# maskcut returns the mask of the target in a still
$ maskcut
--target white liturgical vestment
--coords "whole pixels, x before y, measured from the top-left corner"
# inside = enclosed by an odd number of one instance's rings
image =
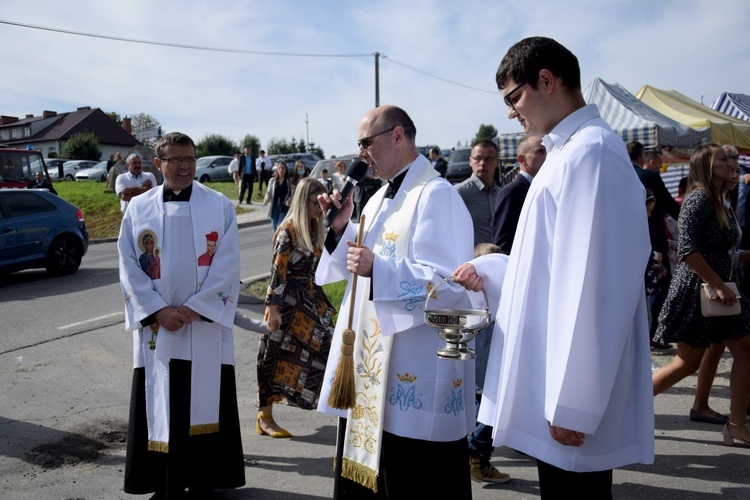
[[[567,116],[543,140],[548,153],[545,163],[532,184],[522,210],[501,293],[479,419],[494,427],[494,446],[505,445],[563,469],[578,472],[606,470],[634,463],[653,463],[654,453],[654,419],[644,274],[650,251],[644,189],[634,172],[621,138],[600,118],[596,105],[588,105]],[[587,434],[581,447],[562,446],[551,438],[547,423]],[[478,275],[492,281],[492,255],[475,262]]]
[[[131,201],[122,223],[118,245],[120,257],[120,277],[126,313],[125,330],[133,332],[134,368],[145,367],[147,412],[150,450],[165,451],[169,438],[169,398],[168,383],[170,359],[191,360],[191,392],[202,396],[191,400],[191,434],[218,432],[220,371],[222,364],[234,365],[234,351],[232,331],[240,284],[238,232],[233,205],[226,197],[194,182],[189,202],[163,202],[163,185],[150,190]],[[184,304],[203,317],[173,332],[160,327],[154,333],[149,327],[141,328],[141,321],[167,306],[177,307]],[[214,251],[209,250],[209,242],[213,243]]]
[[[436,175],[426,183],[416,206],[409,234],[393,234],[389,232],[388,221],[393,206],[399,206],[402,199],[426,169],[434,170],[427,159],[420,154],[412,163],[394,199],[385,198],[387,183],[368,201],[366,211],[374,214],[373,218],[365,221],[364,245],[372,249],[382,232],[386,242],[381,252],[375,254],[372,275],[372,302],[382,336],[393,336],[384,393],[385,401],[383,429],[395,435],[416,439],[442,442],[462,439],[474,426],[475,365],[473,361],[437,359],[436,351],[444,345],[436,330],[424,323],[424,304],[429,290],[451,275],[458,265],[469,260],[473,254],[473,228],[470,216],[461,198],[448,182]],[[327,403],[333,377],[340,354],[341,336],[348,319],[343,308],[350,302],[351,274],[346,270],[347,241],[356,241],[358,225],[350,222],[333,254],[324,251],[316,273],[316,282],[322,284],[346,279],[350,281],[344,296],[327,365],[325,380],[319,402],[319,411],[345,418],[348,412],[330,408]],[[369,298],[370,288],[358,280],[353,324],[357,326],[362,306]],[[396,259],[390,245],[406,245],[406,258]],[[449,294],[438,291],[437,295],[448,300]],[[358,341],[363,332],[357,331]],[[360,360],[354,359],[355,369]]]

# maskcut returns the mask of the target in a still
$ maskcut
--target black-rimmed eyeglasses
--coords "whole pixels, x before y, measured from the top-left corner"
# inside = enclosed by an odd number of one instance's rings
[[[498,156],[471,156],[469,157],[477,163],[489,163],[498,160]]]
[[[172,164],[173,165],[186,164],[190,165],[196,163],[197,158],[194,156],[185,156],[183,157],[159,157],[160,160],[166,163]]]
[[[361,139],[356,142],[360,148],[367,149],[372,145],[373,141],[376,137],[393,131],[396,127],[395,126],[377,133],[367,137]]]
[[[515,93],[523,86],[528,82],[524,82],[518,85],[505,95],[504,94],[503,99],[504,101],[507,106],[513,108],[515,111],[515,101],[512,101],[511,99],[514,93]]]

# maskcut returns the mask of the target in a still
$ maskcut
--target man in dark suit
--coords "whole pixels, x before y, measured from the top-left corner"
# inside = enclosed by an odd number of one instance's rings
[[[441,177],[445,178],[447,170],[447,164],[446,160],[442,156],[442,152],[436,147],[431,147],[429,154],[429,158],[432,163],[434,168],[439,173]]]
[[[653,192],[656,202],[648,221],[649,232],[652,249],[662,255],[662,264],[666,272],[660,283],[660,290],[651,306],[651,318],[650,332],[652,336],[655,331],[658,316],[667,294],[671,277],[671,267],[668,255],[668,241],[664,221],[665,214],[669,214],[673,219],[677,220],[679,215],[680,207],[669,192],[662,179],[660,173],[662,158],[660,151],[645,151],[643,144],[637,141],[630,141],[626,146],[630,158],[637,175],[645,188]],[[671,346],[651,342],[653,348],[667,348]]]
[[[510,254],[522,207],[532,181],[546,159],[546,149],[542,144],[541,137],[527,136],[520,140],[518,146],[517,160],[520,166],[518,174],[513,181],[500,189],[492,219],[493,241],[507,253]]]
[[[57,193],[53,186],[51,182],[45,179],[44,173],[40,171],[35,173],[36,180],[29,183],[27,187],[30,189],[47,189],[53,194],[57,195]]]

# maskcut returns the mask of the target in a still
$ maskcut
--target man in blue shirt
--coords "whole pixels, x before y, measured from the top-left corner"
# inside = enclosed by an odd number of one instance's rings
[[[246,198],[247,204],[252,204],[251,200],[253,191],[253,186],[256,179],[256,167],[251,154],[250,148],[246,147],[244,150],[244,155],[240,155],[240,164],[239,171],[241,175],[241,184],[239,196],[239,203],[242,203],[245,194],[247,191],[247,196]]]

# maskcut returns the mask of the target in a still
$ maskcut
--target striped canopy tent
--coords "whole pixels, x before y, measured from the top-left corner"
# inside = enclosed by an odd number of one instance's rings
[[[711,107],[713,109],[733,117],[741,120],[750,121],[750,95],[723,92],[714,102]]]
[[[651,107],[677,121],[694,129],[710,128],[712,141],[719,144],[731,144],[739,148],[750,148],[750,123],[732,117],[703,105],[674,90],[669,91],[657,89],[648,85],[644,85],[635,96]]]
[[[525,133],[509,133],[505,134],[500,134],[497,138],[498,149],[501,162],[506,163],[511,163],[516,161],[518,145],[519,141],[525,137]]]
[[[638,99],[619,84],[610,84],[599,78],[594,78],[586,87],[583,92],[584,99],[589,104],[596,104],[602,117],[626,143],[635,140],[642,143],[646,149],[655,149],[666,146],[681,148],[691,148],[710,142],[710,129],[704,128],[695,130],[660,113]]]

